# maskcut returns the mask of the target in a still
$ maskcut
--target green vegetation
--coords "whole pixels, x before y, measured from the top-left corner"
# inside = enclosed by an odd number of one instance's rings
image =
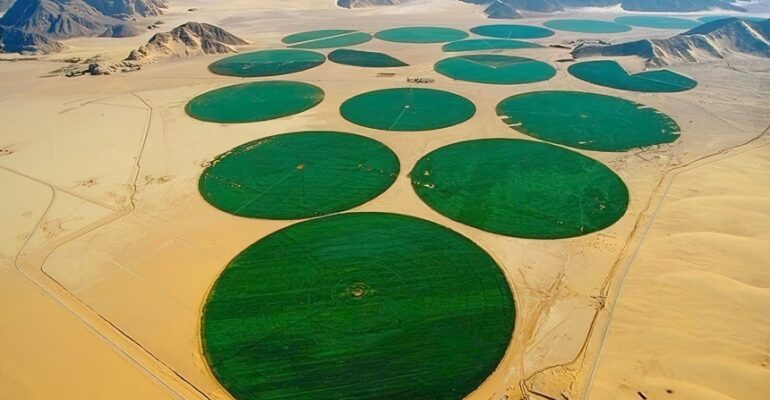
[[[621,66],[617,62],[608,60],[582,62],[571,65],[568,69],[569,73],[582,80],[599,85],[618,89],[645,92],[678,92],[690,90],[697,86],[697,82],[689,78],[669,70],[662,70],[648,71],[635,74],[630,74]]]
[[[699,22],[687,19],[671,17],[644,15],[638,15],[636,16],[624,16],[616,18],[615,22],[632,26],[648,28],[665,29],[691,29],[701,24]]]
[[[471,29],[471,32],[483,36],[510,39],[531,39],[548,37],[554,35],[553,31],[541,27],[525,25],[503,24],[498,24],[494,25],[485,25],[476,27]]]
[[[283,400],[462,399],[476,388],[494,371],[509,345],[515,321],[515,306],[507,281],[493,259],[467,238],[431,222],[403,215],[379,213],[356,213],[331,216],[291,225],[256,242],[233,259],[216,282],[205,305],[202,320],[202,340],[206,358],[215,376],[236,399]]]
[[[455,29],[439,27],[404,27],[385,30],[374,34],[379,39],[392,42],[425,44],[426,43],[441,43],[465,39],[469,35],[463,31]]]
[[[485,231],[516,237],[542,239],[554,239],[580,236],[601,230],[611,225],[624,215],[628,204],[628,190],[620,178],[601,163],[573,151],[545,143],[512,139],[487,139],[456,143],[436,150],[420,159],[410,174],[413,188],[421,199],[433,209],[449,218]]]
[[[587,150],[620,152],[636,148],[673,142],[679,138],[679,127],[673,119],[655,109],[621,98],[590,93],[570,91],[542,91],[522,94],[507,98],[498,105],[497,112],[509,126],[527,135],[551,142]]]
[[[391,131],[418,131],[438,129],[455,125],[470,119],[475,113],[476,109],[473,103],[461,96],[449,92],[431,89],[413,88],[397,88],[369,92],[354,97],[343,103],[340,109],[342,116],[350,122],[370,128]]]
[[[368,42],[373,38],[370,34],[362,32],[354,32],[346,34],[317,40],[303,42],[289,46],[293,48],[316,49],[335,48],[352,46]]]
[[[705,23],[713,22],[713,21],[730,18],[738,18],[742,20],[754,22],[759,22],[767,20],[769,18],[738,15],[713,15],[711,16],[706,16],[698,18],[698,21]]]
[[[616,22],[600,20],[572,19],[559,19],[545,22],[543,25],[551,29],[574,32],[593,33],[618,33],[630,31],[632,29],[630,26]]]
[[[365,203],[385,191],[395,180],[399,172],[399,160],[383,143],[362,136],[337,132],[299,132],[269,137],[241,145],[218,157],[202,174],[199,183],[199,190],[206,201],[221,210],[239,216],[272,219],[295,219],[319,216],[349,209]]]
[[[546,63],[527,58],[521,57],[501,55],[477,54],[447,58],[436,63],[434,69],[443,75],[458,80],[491,84],[520,84],[544,81],[550,79],[556,74],[556,70]]]
[[[484,50],[511,49],[543,48],[543,46],[535,43],[519,40],[497,39],[468,39],[466,40],[457,41],[445,44],[441,49],[445,52],[479,51]]]
[[[332,52],[328,55],[329,60],[340,64],[363,67],[371,67],[384,68],[408,66],[406,63],[386,54],[382,53],[343,49],[339,49]]]
[[[229,76],[246,77],[272,76],[297,72],[309,69],[323,64],[326,59],[325,55],[310,51],[285,49],[286,50],[266,50],[240,54],[222,59],[209,66],[210,71],[216,74]]]
[[[210,91],[194,98],[186,105],[186,112],[192,117],[203,121],[225,123],[242,123],[269,120],[299,113],[315,106],[323,100],[324,96],[323,90],[313,85],[299,82],[283,81],[264,81],[229,86]]]
[[[324,30],[319,30],[296,33],[287,36],[282,39],[282,42],[286,44],[294,44],[337,36],[357,32],[356,30],[346,29],[328,29]]]

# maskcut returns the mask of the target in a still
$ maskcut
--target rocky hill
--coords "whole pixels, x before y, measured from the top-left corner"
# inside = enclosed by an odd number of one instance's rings
[[[3,12],[9,9],[14,1],[15,0],[0,0],[0,12]]]
[[[766,58],[770,58],[770,20],[759,22],[752,22],[736,18],[729,18],[704,24],[684,33],[665,39],[652,40],[648,39],[617,44],[589,43],[578,45],[572,52],[573,57],[578,58],[596,56],[637,56],[645,59],[649,66],[657,66],[668,65],[685,62],[698,62],[722,59],[729,55],[749,55]]]
[[[232,46],[245,45],[249,43],[217,26],[203,23],[189,22],[175,28],[169,32],[159,33],[153,36],[146,44],[131,52],[126,60],[142,63],[151,63],[163,58],[186,57],[208,54],[234,53],[238,51]]]
[[[50,53],[62,51],[66,48],[63,44],[53,39],[48,36],[35,33],[26,32],[15,28],[7,28],[0,26],[0,52],[17,53]]]
[[[105,15],[123,19],[128,19],[135,16],[154,16],[161,15],[164,8],[166,8],[166,4],[164,0],[86,0],[84,1]]]

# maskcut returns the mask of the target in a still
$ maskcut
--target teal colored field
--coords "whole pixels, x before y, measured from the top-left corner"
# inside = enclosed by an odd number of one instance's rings
[[[224,123],[243,123],[270,120],[299,113],[315,106],[323,100],[324,96],[323,90],[313,85],[299,82],[283,81],[264,81],[228,86],[205,93],[191,100],[186,107],[187,114],[202,121]]]
[[[491,39],[470,39],[452,42],[446,44],[441,48],[445,52],[481,51],[488,50],[519,49],[544,48],[543,46],[535,43],[519,40],[495,39],[489,38]]]
[[[620,152],[643,147],[671,143],[679,138],[680,128],[673,119],[655,109],[617,97],[574,91],[542,91],[516,95],[503,100],[497,107],[497,112],[504,122],[514,129],[524,134],[546,141],[586,150]]]
[[[353,50],[343,49],[339,49],[332,52],[328,55],[329,60],[339,64],[362,67],[379,68],[387,68],[409,66],[406,63],[393,57],[383,53]]]
[[[375,34],[378,39],[392,42],[405,43],[427,44],[432,43],[442,43],[460,40],[468,37],[468,33],[456,29],[440,27],[404,27],[384,30]]]
[[[502,55],[477,54],[448,58],[440,61],[435,65],[434,69],[441,74],[456,80],[490,84],[522,84],[543,81],[550,79],[556,74],[556,70],[546,63],[527,58],[521,57]]]
[[[434,223],[403,215],[379,213],[353,213],[325,217],[289,226],[254,243],[233,259],[215,283],[204,306],[201,334],[205,357],[218,381],[237,399],[282,400],[310,399],[315,400],[427,399],[460,400],[476,389],[496,368],[508,348],[515,322],[515,302],[505,277],[490,255],[462,235]]]
[[[692,20],[681,18],[648,15],[640,16],[624,16],[616,18],[615,22],[632,26],[639,27],[661,29],[690,29],[700,25],[700,22]]]
[[[395,88],[375,91],[361,94],[350,99],[343,103],[340,109],[342,116],[347,120],[353,123],[370,128],[391,131],[421,131],[439,129],[459,124],[471,118],[477,112],[474,104],[463,97],[456,94],[440,90],[417,88]]]
[[[617,62],[608,60],[582,62],[571,65],[568,69],[569,73],[582,80],[599,85],[618,89],[645,92],[680,92],[690,90],[697,86],[697,82],[685,76],[669,70],[659,70],[642,72],[635,74],[630,74],[621,66]]]
[[[283,50],[265,50],[240,54],[222,59],[210,65],[209,70],[215,74],[240,77],[255,77],[281,75],[302,71],[321,65],[326,61],[326,57],[322,54],[310,51],[287,49]]]
[[[629,26],[621,23],[609,21],[599,20],[575,19],[559,19],[545,22],[543,25],[551,29],[574,32],[591,33],[618,33],[630,31],[632,28]]]
[[[706,16],[698,18],[698,21],[705,23],[713,22],[713,21],[730,18],[738,18],[742,20],[754,22],[761,22],[766,20],[769,18],[751,16],[735,15],[712,15],[710,16]]]
[[[356,30],[346,29],[327,29],[325,30],[319,30],[302,32],[293,34],[286,36],[281,41],[286,44],[294,44],[332,37],[358,32]]]
[[[535,26],[507,24],[497,24],[495,25],[485,25],[472,28],[470,32],[483,36],[508,39],[528,39],[543,38],[551,36],[555,34],[552,30]]]
[[[315,40],[307,41],[290,45],[291,48],[314,49],[320,49],[346,47],[358,45],[372,40],[372,36],[370,34],[362,32],[353,32],[341,35]]]
[[[451,219],[482,230],[508,236],[537,239],[557,239],[581,236],[601,230],[613,224],[625,214],[629,199],[628,190],[620,178],[603,164],[573,151],[541,142],[511,139],[485,139],[456,143],[440,148],[423,157],[410,173],[413,188],[421,199],[434,210]]]
[[[296,219],[320,216],[350,209],[367,202],[382,193],[395,181],[400,169],[396,155],[380,142],[362,136],[338,132],[299,132],[269,137],[244,144],[218,157],[202,174],[199,181],[199,190],[205,200],[217,208],[231,214],[246,217],[272,219]]]

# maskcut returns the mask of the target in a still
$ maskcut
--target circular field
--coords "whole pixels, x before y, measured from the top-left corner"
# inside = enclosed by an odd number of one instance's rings
[[[396,214],[374,213],[353,213],[326,217],[296,224],[260,239],[233,259],[213,286],[204,308],[202,320],[202,340],[206,358],[217,379],[237,399],[285,400],[302,399],[324,400],[355,399],[462,399],[476,388],[495,370],[511,340],[515,317],[514,301],[507,281],[493,259],[467,238],[432,222]]]
[[[615,22],[632,26],[639,27],[659,29],[690,29],[700,25],[700,22],[687,19],[671,17],[657,16],[646,16],[641,15],[637,16],[624,16],[616,18]]]
[[[392,42],[425,44],[430,43],[442,43],[460,40],[469,37],[467,33],[461,30],[441,27],[406,27],[402,28],[397,28],[380,31],[374,35],[379,39]]]
[[[370,34],[362,32],[351,32],[343,34],[314,40],[306,41],[290,45],[289,47],[295,48],[314,49],[336,48],[343,47],[353,46],[371,41],[372,37]]]
[[[342,115],[346,120],[359,125],[375,129],[390,131],[421,131],[439,129],[459,124],[471,118],[476,113],[476,107],[472,102],[456,94],[440,90],[417,88],[396,88],[369,92],[358,95],[344,102],[340,109]]]
[[[600,60],[577,63],[572,65],[568,69],[569,73],[582,80],[598,85],[625,90],[645,92],[680,92],[690,90],[697,86],[697,82],[685,76],[669,70],[663,70],[647,71],[635,74],[630,74],[621,66],[617,62],[609,60]]]
[[[545,143],[512,139],[484,139],[457,143],[435,150],[418,161],[411,173],[412,185],[419,197],[433,209],[451,219],[489,232],[516,237],[540,239],[554,239],[576,237],[601,230],[611,225],[624,215],[628,204],[628,190],[620,178],[601,163],[573,151]]]
[[[272,76],[293,73],[309,69],[323,64],[327,58],[322,54],[304,50],[283,49],[285,50],[266,50],[240,54],[217,61],[209,66],[210,71],[216,74],[229,76],[246,77]]]
[[[241,145],[220,156],[203,172],[199,181],[199,190],[205,200],[219,209],[238,216],[271,219],[298,219],[318,216],[350,209],[371,200],[386,190],[395,180],[399,172],[399,162],[395,154],[380,142],[362,136],[337,132],[299,132],[269,137]]]
[[[723,19],[732,18],[738,18],[745,21],[756,22],[761,22],[767,20],[768,18],[748,16],[738,15],[714,15],[710,16],[706,16],[698,18],[698,21],[705,23],[707,23]]]
[[[543,48],[543,46],[538,44],[526,41],[488,38],[489,39],[470,39],[452,42],[446,44],[441,48],[445,52],[480,51],[487,50],[510,49],[520,49]]]
[[[655,109],[617,97],[574,91],[543,91],[522,94],[510,97],[502,101],[497,107],[497,114],[511,127],[527,135],[551,142],[587,150],[620,152],[642,147],[673,142],[679,138],[679,127],[673,119]]]
[[[283,81],[250,82],[249,83],[230,86],[210,91],[194,98],[186,105],[186,113],[192,117],[203,121],[225,123],[241,123],[262,121],[274,119],[299,113],[315,106],[323,100],[324,96],[323,90],[313,85],[299,82]]]
[[[543,38],[551,36],[555,34],[553,31],[541,27],[525,25],[505,24],[498,24],[494,25],[485,25],[472,28],[470,32],[483,36],[508,39],[528,39]]]
[[[632,28],[629,26],[621,23],[609,21],[599,20],[573,19],[559,19],[545,22],[543,25],[552,29],[564,31],[588,33],[618,33],[630,31]]]
[[[356,30],[346,29],[326,29],[324,30],[318,30],[301,32],[288,35],[283,38],[282,42],[288,45],[306,42],[338,36],[344,35],[357,32]]]
[[[383,53],[344,49],[339,49],[331,52],[328,56],[329,60],[339,64],[362,67],[373,68],[387,68],[409,66],[405,62]]]
[[[477,54],[447,58],[435,64],[434,69],[441,74],[456,80],[490,84],[520,84],[538,82],[550,79],[556,74],[556,70],[546,63],[527,58],[521,57],[502,55]]]

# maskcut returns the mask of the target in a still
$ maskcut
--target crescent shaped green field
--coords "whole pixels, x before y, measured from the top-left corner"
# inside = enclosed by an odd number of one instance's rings
[[[442,43],[460,40],[464,39],[468,37],[468,33],[464,31],[456,29],[440,27],[403,27],[384,30],[374,34],[378,39],[391,42],[421,44]]]
[[[484,139],[456,143],[437,149],[419,160],[410,174],[415,192],[426,204],[439,213],[458,222],[489,232],[515,237],[535,239],[557,239],[575,237],[599,231],[613,224],[624,215],[628,205],[629,195],[625,184],[615,173],[599,162],[571,150],[541,142],[513,139]]]
[[[646,92],[680,92],[690,90],[697,86],[697,82],[685,76],[669,70],[661,70],[647,71],[634,74],[630,74],[615,61],[607,60],[579,62],[570,66],[567,71],[577,78],[594,84],[624,90]]]
[[[500,39],[488,38],[486,39],[469,39],[452,42],[446,44],[441,48],[445,52],[453,52],[474,51],[491,50],[514,49],[522,49],[543,48],[544,46],[534,43],[526,41],[518,40]]]
[[[347,133],[346,132],[299,132],[268,137],[241,145],[216,158],[202,174],[199,181],[199,190],[204,199],[216,208],[237,216],[281,220],[314,217],[350,209],[365,203],[379,195],[392,185],[398,175],[400,168],[397,156],[382,143],[365,137]]]
[[[237,399],[283,400],[464,399],[494,371],[507,350],[513,333],[515,314],[514,299],[506,279],[494,260],[473,242],[458,233],[434,223],[409,216],[381,213],[350,213],[320,218],[292,225],[255,242],[233,259],[215,282],[203,309],[201,338],[206,359],[217,380]]]
[[[384,53],[364,51],[344,49],[333,50],[328,56],[328,59],[336,63],[346,65],[371,68],[388,68],[408,66],[408,64]]]
[[[546,21],[543,25],[548,28],[556,30],[586,33],[620,33],[629,31],[633,28],[629,26],[621,23],[611,21],[599,20],[577,19],[557,19]]]
[[[435,64],[434,69],[441,74],[456,80],[489,84],[520,84],[531,83],[549,80],[555,76],[556,72],[555,68],[546,63],[528,58],[513,56],[489,54],[476,54],[447,58]]]
[[[242,77],[253,77],[272,76],[299,72],[319,66],[327,60],[323,54],[305,50],[285,49],[279,50],[264,50],[240,54],[222,59],[210,65],[209,70],[214,73],[220,75]]]
[[[324,99],[324,90],[306,83],[287,81],[263,81],[229,86],[207,92],[194,98],[187,104],[185,109],[188,115],[201,121],[224,123],[242,123],[264,121],[283,117],[299,113],[314,107]]]
[[[373,91],[361,94],[345,101],[340,108],[340,112],[345,119],[355,124],[375,129],[390,131],[423,131],[443,128],[459,124],[471,118],[476,113],[476,107],[472,102],[463,97],[453,93],[434,89],[414,88],[397,88]]]
[[[472,28],[470,32],[483,36],[507,39],[532,39],[549,37],[556,33],[551,30],[540,27],[527,25],[505,24],[494,24],[492,25],[484,25]]]
[[[615,18],[615,22],[636,27],[659,29],[690,29],[700,25],[701,23],[697,21],[681,18],[660,16],[648,15],[636,15],[634,16],[624,16]]]
[[[620,152],[643,147],[671,143],[679,138],[680,129],[676,122],[668,116],[650,107],[617,97],[576,91],[539,91],[512,96],[502,101],[497,107],[497,113],[508,126],[524,134],[543,140],[585,150]]]

